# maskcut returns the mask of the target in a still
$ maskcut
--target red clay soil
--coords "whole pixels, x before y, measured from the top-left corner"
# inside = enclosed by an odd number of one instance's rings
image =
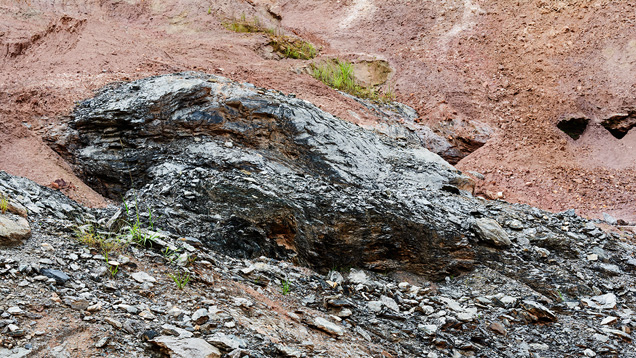
[[[230,0],[225,2],[184,0],[16,1],[0,0],[0,169],[30,178],[46,186],[61,178],[66,184],[61,189],[74,199],[93,205],[103,205],[106,201],[75,177],[70,167],[46,143],[47,136],[56,131],[73,109],[74,102],[91,96],[93,91],[108,83],[186,70],[214,73],[292,94],[315,103],[340,118],[362,124],[372,123],[375,118],[356,103],[321,84],[303,71],[310,61],[275,58],[267,48],[267,38],[261,34],[239,34],[226,30],[221,23],[229,17],[256,16],[265,24],[306,39],[321,47],[321,56],[386,59],[394,70],[390,82],[400,101],[417,109],[422,122],[459,145],[480,134],[479,128],[488,127],[493,133],[488,143],[458,163],[459,170],[481,172],[486,178],[478,181],[478,191],[487,195],[502,191],[507,201],[527,203],[556,212],[574,207],[580,215],[598,217],[603,211],[629,221],[636,221],[636,129],[619,141],[597,124],[605,117],[636,107],[636,8],[631,2],[602,0],[534,1],[459,0],[435,1],[373,0]],[[558,120],[573,113],[592,119],[588,130],[576,142],[555,127]]]

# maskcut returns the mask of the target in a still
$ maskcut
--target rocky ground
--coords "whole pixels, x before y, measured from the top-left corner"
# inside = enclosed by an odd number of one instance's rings
[[[154,238],[151,246],[136,244],[126,227],[109,237],[122,246],[107,253],[78,240],[77,228],[92,224],[107,240],[115,208],[96,210],[82,208],[58,193],[29,181],[1,173],[0,189],[15,203],[22,203],[29,213],[32,236],[14,248],[2,248],[0,286],[4,297],[0,306],[1,345],[0,357],[77,357],[100,356],[127,357],[395,357],[635,357],[632,331],[636,326],[634,272],[636,268],[634,234],[604,231],[606,225],[587,221],[567,213],[556,215],[534,209],[495,202],[489,204],[489,213],[523,213],[522,220],[506,222],[503,230],[513,239],[510,248],[502,249],[515,258],[504,263],[484,261],[468,274],[433,282],[407,272],[378,273],[352,267],[336,267],[323,274],[287,262],[267,258],[237,259],[212,251],[193,239],[187,239],[164,232],[143,231]],[[563,231],[577,240],[570,249],[577,253],[565,258],[558,249],[546,249],[548,240],[534,229],[537,223],[546,230]],[[180,290],[171,276],[190,278]],[[0,217],[15,220],[16,215],[8,212]],[[518,267],[513,260],[524,260]]]
[[[635,357],[632,331],[636,326],[636,244],[633,226],[583,219],[571,210],[555,214],[532,207],[473,197],[471,181],[432,153],[405,138],[376,133],[339,120],[307,102],[276,92],[200,73],[182,73],[109,86],[92,99],[78,104],[56,146],[73,164],[78,173],[93,178],[93,186],[105,195],[122,193],[126,203],[101,209],[84,208],[58,191],[0,171],[0,188],[7,207],[2,210],[2,246],[0,284],[5,296],[1,304],[2,356],[7,357],[383,357]]]

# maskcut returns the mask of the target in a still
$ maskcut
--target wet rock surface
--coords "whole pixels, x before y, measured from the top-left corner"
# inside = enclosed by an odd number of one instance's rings
[[[341,122],[296,99],[216,78],[185,74],[159,77],[110,88],[94,99],[79,106],[65,146],[79,168],[106,192],[123,193],[127,206],[87,210],[57,192],[0,172],[0,190],[28,210],[33,237],[0,253],[0,340],[0,355],[65,356],[163,357],[175,353],[193,339],[207,353],[230,357],[417,357],[496,357],[633,356],[633,331],[636,326],[635,234],[607,229],[608,225],[580,218],[571,211],[554,214],[523,205],[479,199],[456,189],[463,176],[424,150]],[[193,106],[175,107],[180,101],[211,106],[204,114],[190,116]],[[177,125],[222,112],[224,120],[205,121],[191,127]],[[82,352],[74,348],[77,341],[94,342]],[[149,137],[143,128],[164,128]],[[295,115],[281,115],[288,104]],[[218,108],[242,113],[232,117]],[[251,136],[267,122],[261,136]]]

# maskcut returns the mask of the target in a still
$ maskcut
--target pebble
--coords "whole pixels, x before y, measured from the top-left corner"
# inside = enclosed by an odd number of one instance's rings
[[[371,301],[367,303],[367,307],[371,312],[378,313],[382,310],[383,303],[380,301]]]
[[[318,328],[328,333],[333,335],[340,336],[344,335],[344,329],[336,324],[332,323],[325,319],[321,317],[317,317],[314,321],[314,325]]]
[[[618,318],[616,317],[610,316],[605,318],[601,321],[601,325],[611,325],[617,322]]]
[[[70,277],[62,271],[54,269],[41,269],[40,273],[45,276],[55,280],[56,283],[60,285],[64,285],[66,282],[70,280]]]
[[[382,304],[395,312],[400,312],[400,309],[398,305],[395,301],[395,300],[389,297],[382,295],[380,298]]]
[[[499,334],[505,336],[507,335],[507,331],[503,325],[499,322],[494,322],[489,325],[489,327],[490,329]]]
[[[132,274],[131,277],[136,281],[140,283],[150,282],[151,283],[157,282],[157,280],[156,279],[145,272],[141,271]]]
[[[437,325],[428,324],[428,325],[423,324],[419,324],[418,326],[418,330],[419,330],[424,334],[429,336],[432,335],[436,334],[438,327]]]
[[[20,315],[24,313],[24,312],[21,308],[16,306],[11,306],[13,307],[9,307],[7,310],[8,313],[14,315]]]
[[[103,320],[107,323],[118,329],[121,329],[123,326],[123,324],[119,321],[110,317],[107,317]]]
[[[102,337],[95,345],[96,348],[102,348],[106,346],[107,345],[110,338],[107,335],[106,337]]]

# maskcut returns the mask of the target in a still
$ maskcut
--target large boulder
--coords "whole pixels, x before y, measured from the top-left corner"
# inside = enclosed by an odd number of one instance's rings
[[[438,277],[471,269],[475,254],[458,230],[462,220],[449,220],[448,205],[437,205],[441,200],[454,199],[460,189],[470,190],[470,180],[438,156],[419,145],[409,144],[338,119],[303,100],[214,76],[195,73],[185,73],[154,77],[106,88],[94,98],[83,102],[77,107],[63,141],[58,144],[86,181],[107,196],[118,200],[131,189],[126,199],[153,210],[159,226],[181,235],[194,237],[223,252],[242,257],[260,256],[293,257],[299,262],[327,269],[336,266],[362,266],[380,270],[405,269]]]

